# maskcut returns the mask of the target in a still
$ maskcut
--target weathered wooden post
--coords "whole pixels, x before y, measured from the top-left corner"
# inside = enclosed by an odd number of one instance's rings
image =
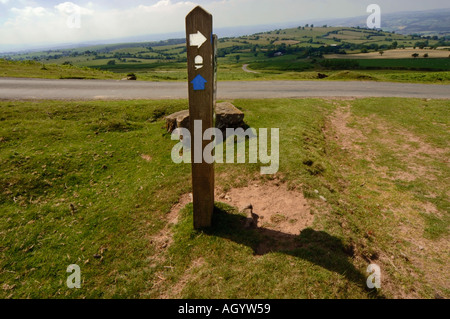
[[[214,207],[214,164],[205,163],[203,155],[203,150],[211,141],[203,141],[203,135],[206,129],[214,127],[213,119],[214,109],[214,62],[212,24],[212,15],[199,6],[189,13],[186,18],[186,35],[188,67],[189,102],[191,143],[192,177],[193,192],[194,226],[195,229],[211,226],[212,215]],[[198,127],[201,122],[201,129]]]

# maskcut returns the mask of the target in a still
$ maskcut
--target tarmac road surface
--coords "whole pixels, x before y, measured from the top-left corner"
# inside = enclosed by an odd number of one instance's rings
[[[358,81],[226,81],[217,83],[217,99],[299,98],[312,97],[396,97],[417,98],[450,99],[450,85],[443,85]],[[156,82],[134,81],[98,80],[69,80],[47,79],[13,78],[0,78],[0,100],[30,99],[73,100],[118,100],[141,99],[186,99],[188,95],[188,82]]]

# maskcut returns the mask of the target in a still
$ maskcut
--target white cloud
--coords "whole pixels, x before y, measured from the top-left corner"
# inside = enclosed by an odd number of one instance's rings
[[[60,14],[72,14],[77,13],[85,15],[91,15],[95,12],[92,10],[90,10],[86,8],[81,7],[71,2],[65,2],[59,4],[54,7]]]
[[[42,7],[32,7],[28,6],[20,9],[14,7],[10,10],[14,17],[9,19],[5,23],[5,27],[13,27],[18,29],[23,28],[27,28],[32,26],[32,23],[39,21],[39,20],[46,21],[51,18],[54,17],[54,13],[53,13]],[[7,31],[6,29],[1,31]],[[0,34],[2,33],[0,30]],[[13,34],[10,35],[13,36]]]
[[[14,8],[16,7],[11,8],[11,12],[16,15],[19,19],[22,18],[28,19],[36,16],[37,17],[41,16],[40,17],[51,14],[51,13],[44,8],[42,7],[32,7],[28,6],[22,9]]]
[[[20,0],[16,1],[0,0],[1,3],[11,7],[13,2],[16,7],[9,10],[0,23],[0,45],[35,44],[61,43],[103,40],[125,37],[178,32],[182,32],[185,27],[185,17],[196,5],[195,0],[167,0],[151,1],[153,4],[143,4],[146,0],[131,0],[127,6],[116,1],[103,1],[76,0],[79,5],[63,0],[59,4],[50,6],[43,0]],[[205,9],[213,14],[214,27],[235,27],[252,25],[271,24],[286,22],[310,23],[314,20],[366,15],[366,8],[373,0],[214,0],[198,0]],[[376,0],[381,7],[383,12],[394,11],[404,11],[420,5],[426,8],[431,8],[432,2],[436,7],[445,0],[427,0],[427,2],[414,2],[414,6],[410,0],[400,0],[393,2],[389,0]],[[80,28],[68,28],[68,19],[75,11],[80,13]]]
[[[0,28],[0,44],[18,44],[25,43],[32,44],[77,42],[118,38],[122,37],[175,32],[184,30],[184,20],[187,13],[197,5],[190,1],[176,2],[169,0],[162,0],[152,5],[141,5],[122,10],[117,9],[101,10],[94,10],[95,5],[88,3],[85,7],[81,7],[71,2],[63,2],[50,8],[28,6],[22,9],[14,8],[10,9],[12,16]],[[74,14],[80,14],[80,28],[68,28],[67,18]]]

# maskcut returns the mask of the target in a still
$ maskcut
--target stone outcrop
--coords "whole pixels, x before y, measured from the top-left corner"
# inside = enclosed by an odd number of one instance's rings
[[[242,127],[244,123],[244,113],[238,109],[232,104],[228,102],[221,103],[217,103],[215,108],[216,118],[216,127],[222,130],[228,128],[235,128]]]
[[[165,117],[166,121],[166,130],[171,133],[172,132],[177,128],[185,128],[189,129],[189,110],[185,110],[177,112]]]
[[[223,102],[221,103],[217,103],[215,108],[216,118],[216,127],[222,130],[229,128],[236,128],[244,126],[244,113],[238,109],[232,104],[228,102]],[[177,128],[185,128],[189,129],[189,110],[182,110],[184,111],[177,112],[165,117],[166,121],[166,129],[170,133]]]

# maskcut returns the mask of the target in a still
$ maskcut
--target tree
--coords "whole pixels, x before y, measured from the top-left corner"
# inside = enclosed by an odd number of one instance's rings
[[[115,60],[109,60],[107,63],[107,65],[115,65],[116,64]]]
[[[414,58],[416,58],[420,55],[417,53],[416,53],[412,54],[413,59]]]
[[[419,49],[423,49],[428,46],[429,42],[428,44],[428,40],[426,41],[416,42],[414,46],[414,47],[418,47]]]
[[[235,58],[237,63],[238,63],[240,59],[240,55],[236,55]]]
[[[428,58],[429,57],[428,53],[426,53],[423,55],[424,58]]]
[[[384,53],[384,51],[382,50],[379,51],[380,56],[382,56]]]

